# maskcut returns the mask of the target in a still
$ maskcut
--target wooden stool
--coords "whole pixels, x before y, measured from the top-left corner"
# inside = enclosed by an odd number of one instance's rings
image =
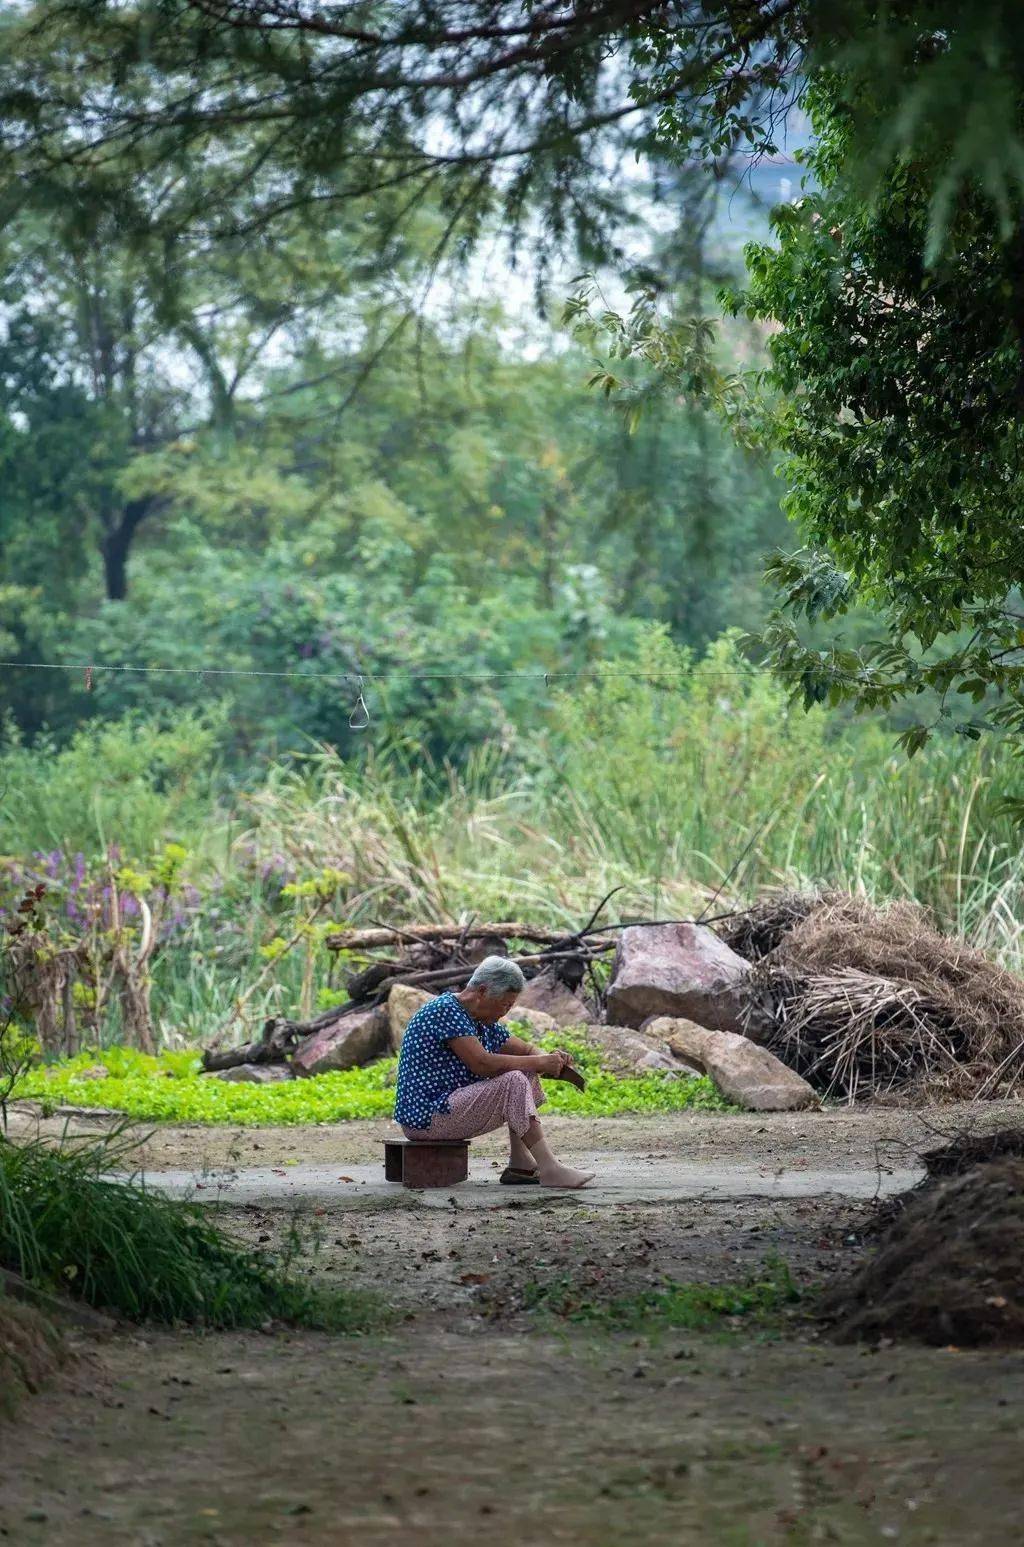
[[[385,1158],[385,1181],[400,1182],[408,1187],[417,1188],[446,1187],[465,1181],[468,1176],[469,1141],[432,1141],[386,1140],[384,1144]]]

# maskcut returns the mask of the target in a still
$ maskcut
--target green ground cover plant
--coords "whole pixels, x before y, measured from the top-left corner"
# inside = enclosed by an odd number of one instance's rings
[[[391,1116],[397,1059],[384,1059],[362,1068],[267,1086],[227,1083],[201,1075],[198,1056],[192,1051],[170,1051],[152,1057],[131,1049],[111,1047],[33,1069],[19,1081],[15,1095],[39,1099],[47,1109],[58,1110],[62,1104],[110,1108],[138,1120],[252,1126],[312,1124]],[[584,1093],[554,1081],[547,1084],[548,1111],[583,1116],[613,1116],[626,1113],[686,1110],[731,1110],[708,1078],[651,1074],[621,1078],[602,1069],[592,1050],[564,1036],[557,1045],[570,1045],[588,1082]],[[102,1066],[109,1074],[96,1078],[86,1072]]]
[[[36,1284],[130,1318],[222,1328],[259,1327],[275,1320],[336,1331],[366,1331],[381,1320],[381,1308],[368,1296],[303,1282],[289,1273],[291,1249],[278,1261],[231,1243],[200,1206],[166,1199],[133,1180],[107,1181],[104,1173],[129,1161],[134,1141],[124,1133],[98,1141],[68,1142],[56,1149],[41,1142],[14,1145],[0,1141],[0,1264]]]

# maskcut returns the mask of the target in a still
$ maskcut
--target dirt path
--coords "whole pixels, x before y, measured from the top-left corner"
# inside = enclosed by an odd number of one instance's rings
[[[72,1372],[30,1401],[0,1442],[0,1539],[22,1547],[325,1544],[575,1543],[583,1547],[773,1547],[777,1544],[905,1542],[984,1547],[1019,1537],[1019,1461],[1024,1420],[1024,1354],[831,1346],[805,1314],[817,1284],[849,1270],[870,1246],[874,1204],[831,1198],[735,1198],[589,1203],[584,1195],[482,1209],[389,1204],[354,1208],[344,1187],[302,1215],[307,1247],[296,1268],[381,1296],[395,1308],[388,1332],[358,1339],[305,1334],[127,1334],[88,1349]],[[703,1157],[717,1165],[875,1167],[880,1142],[901,1161],[929,1127],[963,1125],[946,1107],[934,1114],[881,1111],[758,1118],[684,1114],[669,1119],[563,1122],[566,1151],[612,1147],[624,1155]],[[617,1314],[670,1282],[736,1284],[760,1275],[781,1257],[808,1296],[772,1328],[728,1319],[699,1334],[649,1320],[640,1331],[615,1330]],[[147,1166],[268,1162],[331,1165],[375,1160],[385,1124],[351,1124],[342,1129],[249,1131],[236,1154],[222,1130],[163,1130],[149,1142]],[[217,1210],[232,1233],[273,1250],[284,1245],[295,1211],[278,1197]],[[1007,1112],[985,1107],[985,1127],[1005,1124]]]
[[[167,1544],[332,1544],[373,1547],[569,1542],[584,1547],[763,1547],[781,1544],[898,1542],[987,1547],[1019,1540],[1019,1458],[1024,1405],[1021,1360],[933,1351],[831,1349],[801,1341],[764,1344],[674,1334],[652,1344],[623,1335],[514,1336],[498,1329],[445,1331],[422,1324],[387,1339],[159,1337],[113,1345],[102,1353],[102,1377],[80,1378],[75,1389],[39,1398],[3,1460],[0,1530],[19,1547],[163,1547]]]

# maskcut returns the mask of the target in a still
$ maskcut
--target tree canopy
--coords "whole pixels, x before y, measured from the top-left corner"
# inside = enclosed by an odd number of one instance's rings
[[[765,633],[769,659],[801,682],[806,697],[886,707],[926,687],[945,713],[954,686],[1016,726],[1019,548],[1015,513],[1022,364],[1024,17],[1004,0],[816,0],[539,0],[520,9],[488,1],[38,0],[0,6],[0,207],[4,213],[0,450],[9,498],[4,509],[4,617],[8,649],[31,655],[32,641],[137,637],[140,615],[115,620],[95,588],[99,561],[108,601],[128,595],[133,552],[155,556],[142,591],[161,617],[168,562],[219,563],[238,545],[308,567],[317,585],[344,564],[400,583],[407,600],[431,578],[429,552],[459,588],[498,535],[526,609],[568,607],[592,645],[599,613],[663,618],[687,641],[730,621],[775,518],[764,450],[779,454],[807,548],[771,566],[787,606]],[[606,313],[618,364],[589,374],[629,408],[624,428],[579,409],[553,360],[513,371],[488,323],[464,393],[452,376],[471,332],[426,304],[442,268],[454,292],[483,240],[502,236],[505,262],[528,244],[539,291],[555,254],[632,276],[640,298],[625,323]],[[731,306],[756,332],[718,336],[710,318],[712,282],[729,278],[709,256],[700,190],[725,186],[734,159],[777,151],[789,105],[810,95],[817,117],[804,200],[777,213],[774,244],[752,248],[747,289]],[[792,617],[828,618],[854,606],[882,613],[886,636],[853,651],[840,639],[821,648]],[[755,410],[738,363],[764,327],[772,331],[770,368]],[[666,245],[637,235],[657,199],[677,214]],[[578,338],[593,351],[595,286],[570,305]],[[707,411],[711,403],[743,443],[735,451]],[[969,736],[987,721],[959,711],[948,716]],[[174,646],[187,654],[189,625],[179,616]],[[23,723],[38,727],[55,708],[42,704]],[[377,371],[380,391],[354,407]]]
[[[855,699],[863,707],[889,706],[900,696],[935,691],[937,719],[974,738],[986,723],[1024,727],[1024,614],[1018,594],[1024,560],[1022,408],[1024,404],[1024,222],[1006,242],[980,193],[962,192],[950,211],[947,239],[932,263],[925,261],[935,163],[923,156],[900,161],[869,204],[839,180],[852,117],[835,84],[816,98],[817,143],[810,159],[812,184],[801,201],[774,214],[776,245],[749,249],[747,292],[736,300],[751,318],[774,324],[764,430],[783,455],[787,506],[809,546],[772,564],[768,574],[781,585],[786,607],[766,631],[772,660],[800,676],[807,698]],[[808,648],[790,617],[833,618],[865,603],[886,625],[885,633],[855,650],[839,639],[822,651]],[[910,751],[922,744],[927,728],[918,725],[904,734]]]
[[[442,243],[471,243],[495,209],[520,233],[536,213],[531,232],[542,251],[572,238],[586,257],[609,236],[620,157],[646,151],[720,167],[736,147],[770,147],[788,104],[824,68],[871,89],[870,110],[854,116],[851,166],[877,179],[897,156],[929,146],[936,156],[928,219],[934,246],[959,187],[977,178],[1008,232],[1024,169],[1019,108],[1024,32],[1020,8],[1003,0],[901,0],[537,0],[519,10],[494,0],[351,0],[343,4],[261,0],[35,0],[3,8],[0,110],[7,171],[0,186],[6,213],[38,201],[81,223],[103,206],[150,234],[193,227],[218,240],[252,236],[299,207],[333,209],[371,196],[386,203],[385,226],[433,198],[449,216]],[[174,196],[157,209],[136,195],[136,181],[158,171]],[[250,208],[237,210],[237,189],[249,190]]]

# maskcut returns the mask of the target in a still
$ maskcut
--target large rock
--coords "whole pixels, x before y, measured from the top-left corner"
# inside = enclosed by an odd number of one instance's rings
[[[390,1045],[393,1052],[397,1054],[401,1049],[405,1029],[415,1013],[435,996],[417,987],[404,984],[395,984],[389,992],[387,1006]]]
[[[389,1036],[388,1016],[385,1007],[374,1007],[346,1014],[308,1037],[299,1045],[292,1059],[292,1068],[295,1074],[302,1077],[349,1069],[366,1063],[388,1052]]]
[[[74,1076],[76,1080],[89,1079],[104,1079],[110,1077],[110,1072],[106,1065],[101,1064],[97,1064],[80,1070]]]
[[[287,1064],[264,1064],[260,1065],[247,1063],[221,1070],[208,1071],[207,1076],[228,1083],[272,1084],[293,1078],[293,1069]]]
[[[522,1007],[518,1001],[513,1008],[504,1018],[504,1023],[513,1028],[523,1027],[536,1036],[548,1035],[557,1031],[557,1023],[552,1016],[539,1010],[528,1007]]]
[[[651,1016],[680,1016],[713,1029],[739,1031],[742,1024],[742,986],[750,971],[750,964],[725,945],[710,929],[692,923],[631,926],[621,932],[607,1001],[607,1017],[612,1022],[637,1029]]]
[[[727,1099],[749,1110],[760,1111],[794,1110],[813,1104],[817,1099],[811,1086],[766,1049],[738,1034],[706,1028],[684,1018],[656,1017],[647,1024],[647,1033],[664,1039],[672,1053],[689,1067],[708,1075]]]
[[[542,972],[529,981],[517,1000],[513,1012],[525,1009],[539,1010],[553,1019],[557,1027],[564,1027],[584,1025],[593,1018],[593,1014],[584,1001],[569,989],[552,972]]]
[[[612,1072],[621,1075],[631,1075],[653,1072],[680,1075],[681,1071],[678,1062],[663,1039],[620,1026],[590,1023],[583,1030],[584,1039],[600,1052],[604,1066]]]

